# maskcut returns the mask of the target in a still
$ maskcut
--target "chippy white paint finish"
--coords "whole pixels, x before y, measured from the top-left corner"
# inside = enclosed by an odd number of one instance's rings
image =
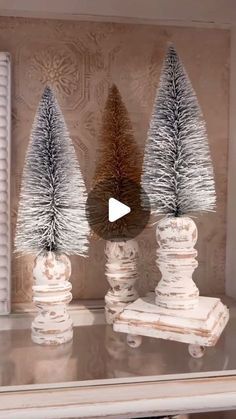
[[[32,324],[32,340],[36,343],[46,345],[55,345],[67,342],[71,340],[73,336],[72,321],[67,310],[67,306],[72,298],[71,290],[72,286],[69,280],[71,273],[71,263],[67,256],[63,254],[59,255],[49,251],[46,255],[40,255],[35,259],[35,263],[33,271],[34,282],[33,289],[33,300],[38,309],[38,313]]]
[[[10,85],[11,81],[10,58],[9,54],[5,52],[0,52],[0,314],[8,314],[10,311],[10,275],[11,277],[10,266],[11,263],[10,258],[11,251],[10,226],[10,155],[11,119],[11,89]]]
[[[127,304],[136,300],[138,296],[136,291],[134,285],[138,277],[137,269],[138,245],[135,240],[128,240],[119,242],[107,241],[105,249],[106,259],[107,257],[106,266],[106,276],[110,286],[109,290],[105,297],[105,311],[107,323],[112,324],[114,320]]]
[[[131,334],[173,340],[196,345],[209,346],[214,346],[220,336],[228,321],[229,317],[228,308],[217,298],[203,297],[199,297],[199,303],[197,308],[185,310],[168,309],[155,304],[155,293],[149,293],[146,297],[140,298],[133,303],[128,305],[115,321],[113,327],[115,331]]]
[[[192,275],[198,264],[195,258],[198,252],[194,249],[197,239],[197,228],[191,217],[171,217],[162,219],[158,222],[156,235],[159,246],[157,253],[157,264],[163,276],[155,289],[155,293],[150,293],[144,298],[140,298],[127,306],[123,310],[115,320],[113,327],[115,331],[128,333],[127,343],[132,342],[131,334],[136,336],[133,342],[137,342],[137,335],[173,340],[190,344],[189,351],[190,355],[197,358],[203,356],[204,352],[202,347],[215,345],[230,318],[228,308],[217,298],[199,297],[199,291],[192,279]]]
[[[157,250],[157,264],[162,274],[162,277],[155,290],[156,296],[156,304],[171,309],[190,309],[198,306],[199,291],[192,279],[192,275],[198,264],[196,260],[197,252],[194,248],[197,240],[197,227],[191,218],[187,217],[168,217],[160,220],[157,225],[156,234],[157,242],[159,246]]]

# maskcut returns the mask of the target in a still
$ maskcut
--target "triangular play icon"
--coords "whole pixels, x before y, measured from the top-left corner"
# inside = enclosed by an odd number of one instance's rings
[[[131,212],[131,208],[114,198],[110,198],[109,200],[108,207],[108,216],[109,222],[114,222],[127,214]]]

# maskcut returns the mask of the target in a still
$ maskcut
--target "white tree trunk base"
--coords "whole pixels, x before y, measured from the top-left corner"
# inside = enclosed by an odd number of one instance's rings
[[[199,297],[199,303],[197,308],[186,310],[167,309],[159,306],[155,303],[155,293],[149,293],[146,297],[140,298],[133,303],[129,304],[114,322],[113,327],[114,331],[126,333],[130,335],[138,335],[177,341],[190,344],[202,346],[214,346],[218,340],[228,321],[229,317],[229,312],[227,307],[217,298],[203,297]]]
[[[134,240],[126,240],[128,241],[115,242],[107,241],[105,249],[106,259],[107,257],[106,268],[106,276],[110,286],[110,288],[105,297],[105,314],[107,323],[112,324],[114,320],[125,307],[128,304],[136,300],[138,296],[137,292],[134,287],[134,285],[138,277],[137,268],[138,246],[137,242]]]
[[[45,345],[57,345],[70,341],[73,337],[72,321],[67,311],[67,306],[72,299],[71,288],[71,283],[68,281],[71,273],[71,266],[70,261],[67,256],[63,254],[59,255],[50,252],[45,255],[38,256],[35,260],[35,265],[33,271],[34,280],[33,291],[33,300],[38,309],[38,313],[31,326],[32,332],[31,336],[34,343]]]

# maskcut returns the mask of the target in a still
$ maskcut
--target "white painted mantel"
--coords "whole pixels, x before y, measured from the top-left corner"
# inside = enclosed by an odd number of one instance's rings
[[[52,384],[35,384],[12,386],[0,386],[0,419],[68,419],[87,418],[91,419],[100,417],[113,418],[128,418],[154,416],[169,414],[230,410],[236,409],[236,376],[232,370],[216,371],[209,371],[180,374],[151,376],[141,376],[98,380],[67,382]],[[70,314],[76,326],[105,323],[103,308],[98,303],[87,310],[84,306],[72,304],[70,308]],[[9,325],[10,328],[17,327],[26,329],[28,316],[23,319],[22,315],[10,315],[8,319],[15,317],[15,324]],[[227,304],[231,306],[231,318],[236,318],[236,308],[232,300],[226,300]],[[234,348],[231,341],[230,347]],[[4,318],[0,318],[3,323]]]
[[[110,418],[128,418],[154,416],[211,411],[231,410],[236,409],[236,376],[223,376],[218,378],[214,377],[189,379],[184,378],[176,380],[173,377],[165,380],[160,380],[156,377],[148,378],[149,377],[138,378],[99,380],[95,382],[69,383],[56,386],[51,385],[43,386],[26,386],[30,388],[13,388],[11,392],[6,388],[2,388],[0,395],[0,419],[69,419],[87,418],[91,419],[103,417]]]

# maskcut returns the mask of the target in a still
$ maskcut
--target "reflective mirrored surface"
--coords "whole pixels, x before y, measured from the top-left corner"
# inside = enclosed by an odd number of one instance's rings
[[[133,348],[128,346],[125,334],[115,333],[110,325],[97,325],[74,327],[74,338],[72,342],[56,347],[46,347],[34,344],[31,340],[30,330],[12,330],[0,331],[0,386],[73,382],[88,380],[98,380],[120,378],[158,376],[167,378],[171,375],[205,373],[213,372],[217,375],[223,371],[236,370],[236,359],[235,355],[236,341],[236,334],[235,309],[234,306],[231,310],[231,317],[229,323],[215,348],[208,348],[203,358],[199,359],[191,358],[188,352],[188,345],[175,342],[143,337],[141,347]]]

